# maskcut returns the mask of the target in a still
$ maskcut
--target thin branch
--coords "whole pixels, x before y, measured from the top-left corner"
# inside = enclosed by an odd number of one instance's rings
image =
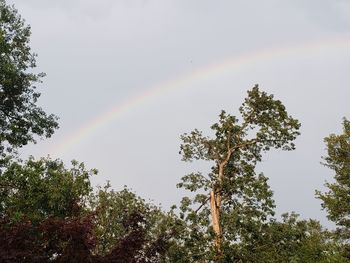
[[[206,204],[210,199],[210,194],[209,197],[203,202],[202,203],[194,212],[197,213],[205,204],[206,206]]]
[[[237,145],[231,148],[232,151],[242,148],[244,148],[250,145],[252,145],[260,141],[256,140],[258,139],[254,139],[250,140],[244,143],[240,144]]]

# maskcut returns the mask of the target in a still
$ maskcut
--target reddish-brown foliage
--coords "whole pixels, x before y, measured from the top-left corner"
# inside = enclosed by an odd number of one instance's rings
[[[160,236],[152,242],[147,239],[147,235],[145,218],[139,213],[133,213],[123,223],[123,224],[128,233],[117,242],[110,254],[104,256],[92,254],[98,241],[93,234],[95,215],[91,214],[83,216],[65,219],[49,218],[43,221],[40,225],[36,226],[29,221],[23,221],[16,223],[12,223],[7,220],[0,221],[0,262],[8,263],[33,262],[76,263],[80,262],[95,263],[133,263],[158,262],[158,258],[166,252],[167,244],[169,237],[165,235]]]

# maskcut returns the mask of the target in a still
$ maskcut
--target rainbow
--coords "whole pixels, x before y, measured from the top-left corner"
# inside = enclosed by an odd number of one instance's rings
[[[222,61],[202,67],[186,73],[178,77],[160,83],[150,87],[146,91],[127,99],[122,103],[113,106],[104,113],[96,117],[63,139],[59,144],[49,151],[53,156],[59,156],[80,143],[96,132],[99,128],[111,123],[133,109],[158,98],[168,93],[191,86],[191,84],[204,78],[212,78],[221,74],[253,65],[259,62],[265,62],[277,59],[282,59],[294,56],[299,56],[313,54],[318,54],[325,51],[330,48],[331,50],[345,48],[350,49],[350,36],[341,36],[329,39],[306,42],[299,44],[254,51],[227,58]]]

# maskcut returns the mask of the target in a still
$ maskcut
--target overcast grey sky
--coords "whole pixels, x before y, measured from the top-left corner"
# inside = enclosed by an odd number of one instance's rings
[[[263,90],[273,94],[284,102],[288,111],[302,122],[302,134],[297,141],[297,150],[293,152],[271,152],[265,155],[263,162],[259,167],[270,179],[270,184],[275,194],[278,212],[296,211],[306,218],[316,218],[327,224],[325,213],[321,212],[320,202],[314,198],[314,189],[321,189],[325,180],[330,179],[333,173],[320,165],[321,157],[324,153],[323,138],[331,132],[341,132],[341,120],[344,115],[350,118],[349,102],[350,92],[350,1],[334,0],[284,0],[249,1],[175,0],[62,0],[58,1],[38,0],[7,0],[18,8],[20,13],[32,27],[32,48],[38,55],[38,69],[48,74],[40,88],[42,92],[41,105],[49,112],[57,114],[60,118],[60,128],[52,139],[38,143],[23,150],[23,156],[32,152],[36,157],[50,155],[61,158],[67,163],[72,159],[83,161],[90,167],[99,169],[100,175],[92,180],[98,185],[110,180],[115,190],[127,185],[141,195],[165,206],[178,202],[183,193],[175,187],[181,176],[196,169],[202,169],[204,165],[182,163],[178,154],[181,134],[196,128],[208,131],[208,127],[215,121],[221,108],[235,115],[249,88],[258,83]],[[270,50],[270,56],[221,71],[216,74],[206,73],[190,82],[185,82],[177,88],[141,102],[107,124],[100,127],[92,134],[56,156],[55,151],[77,130],[112,108],[131,100],[161,83],[181,78],[193,71],[203,69],[227,60],[241,57],[245,54],[257,54],[265,50]],[[273,50],[284,50],[284,55],[273,57]],[[298,45],[314,48],[287,51]]]

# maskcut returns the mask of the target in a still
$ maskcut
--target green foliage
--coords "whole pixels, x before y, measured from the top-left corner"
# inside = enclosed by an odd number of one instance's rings
[[[327,154],[324,158],[325,162],[324,165],[333,170],[335,174],[334,175],[335,182],[331,183],[326,183],[326,187],[329,189],[328,192],[322,193],[317,190],[317,197],[320,198],[323,202],[322,206],[327,210],[329,219],[335,222],[339,227],[343,227],[343,232],[347,238],[350,238],[350,122],[346,119],[343,120],[343,133],[339,135],[332,134],[328,137],[325,138],[325,141],[327,149]]]
[[[12,161],[8,163],[6,169],[0,175],[0,217],[7,218],[17,221],[25,218],[35,223],[39,222],[49,217],[54,217],[63,218],[78,214],[85,203],[92,190],[90,183],[90,176],[96,174],[96,170],[86,170],[83,163],[72,162],[72,168],[66,169],[61,161],[44,158],[36,161],[32,158],[24,163],[20,162]]]
[[[152,204],[147,202],[126,188],[120,191],[111,190],[109,183],[103,188],[99,188],[97,192],[90,197],[90,209],[96,213],[96,224],[94,230],[94,234],[98,242],[95,253],[101,255],[105,255],[111,252],[118,241],[128,235],[129,229],[125,227],[124,221],[136,213],[143,217],[143,222],[142,226],[145,234],[144,241],[142,248],[143,253],[150,253],[155,244],[162,244],[162,249],[157,245],[157,249],[170,250],[175,243],[174,237],[181,226],[181,222],[177,218],[173,212],[165,213],[158,207]],[[153,257],[161,256],[158,251]],[[163,259],[166,256],[162,255]]]
[[[346,242],[344,254],[350,261],[350,247],[348,243],[350,240],[350,121],[344,118],[343,123],[343,133],[339,135],[333,134],[330,135],[324,139],[326,144],[327,154],[324,158],[324,165],[334,171],[334,180],[332,183],[328,182],[324,185],[329,189],[326,192],[316,191],[316,197],[322,200],[322,207],[328,212],[328,217],[331,221],[335,222],[338,227],[335,235]]]
[[[51,258],[42,262],[49,262],[55,256],[54,262],[67,262],[74,257],[76,262],[90,258],[94,262],[159,262],[160,259],[165,260],[171,255],[176,253],[176,242],[174,238],[177,232],[181,227],[181,222],[173,212],[165,213],[158,207],[148,203],[127,189],[117,192],[109,189],[109,185],[93,194],[89,176],[95,175],[97,170],[86,170],[83,163],[72,162],[72,167],[67,169],[60,160],[41,159],[37,161],[32,158],[24,163],[13,161],[7,164],[4,171],[0,176],[0,230],[3,244],[0,248],[0,261],[11,255],[22,262],[24,258]]]
[[[212,161],[214,164],[208,176],[204,176],[200,173],[193,173],[184,177],[178,186],[196,193],[194,199],[184,198],[181,207],[181,216],[187,221],[191,244],[185,244],[186,248],[191,246],[192,252],[197,251],[202,256],[199,260],[214,260],[213,256],[212,245],[208,244],[213,238],[213,232],[209,222],[210,209],[208,203],[210,190],[221,196],[220,218],[225,252],[232,259],[241,252],[236,251],[237,244],[243,241],[245,236],[255,235],[265,221],[274,214],[274,202],[272,198],[272,193],[267,183],[268,179],[262,174],[256,174],[255,167],[262,157],[262,153],[274,148],[292,151],[295,147],[293,141],[299,133],[300,124],[297,120],[288,115],[283,105],[279,100],[275,100],[273,96],[259,90],[257,85],[252,90],[248,91],[248,95],[240,108],[241,120],[222,111],[219,117],[219,122],[211,126],[214,133],[214,138],[203,136],[201,132],[196,129],[189,134],[184,134],[181,138],[183,142],[180,149],[184,161],[190,161],[199,159]],[[192,260],[196,261],[194,254]]]
[[[34,135],[50,137],[58,126],[55,115],[47,115],[36,103],[40,95],[36,90],[35,84],[45,75],[41,73],[37,74],[33,73],[33,70],[36,66],[35,54],[31,52],[29,45],[30,37],[31,33],[30,28],[24,21],[13,7],[8,6],[4,0],[0,0],[0,154],[3,158],[7,152],[11,152],[16,148],[25,145],[29,142],[35,142]]]
[[[248,96],[245,101],[239,109],[242,117],[241,125],[237,118],[222,111],[219,117],[219,122],[211,126],[215,134],[215,138],[204,137],[201,132],[196,129],[189,134],[184,134],[181,138],[183,142],[180,153],[182,154],[184,161],[190,161],[194,159],[199,159],[217,161],[225,160],[227,147],[232,147],[238,157],[244,158],[247,161],[251,161],[256,162],[261,160],[261,152],[269,150],[271,147],[276,148],[282,148],[285,150],[290,150],[294,149],[294,145],[293,141],[299,133],[300,124],[297,120],[288,115],[283,105],[279,100],[275,100],[272,95],[268,95],[264,92],[261,92],[256,85],[252,90],[248,91]]]
[[[246,247],[244,250],[248,257],[256,257],[251,259],[254,262],[295,262],[312,263],[317,262],[321,263],[330,262],[348,262],[341,256],[341,247],[339,243],[333,241],[331,233],[324,230],[318,221],[312,220],[299,220],[297,213],[282,214],[282,222],[280,222],[273,220],[262,229],[262,233],[256,241],[254,247]]]

